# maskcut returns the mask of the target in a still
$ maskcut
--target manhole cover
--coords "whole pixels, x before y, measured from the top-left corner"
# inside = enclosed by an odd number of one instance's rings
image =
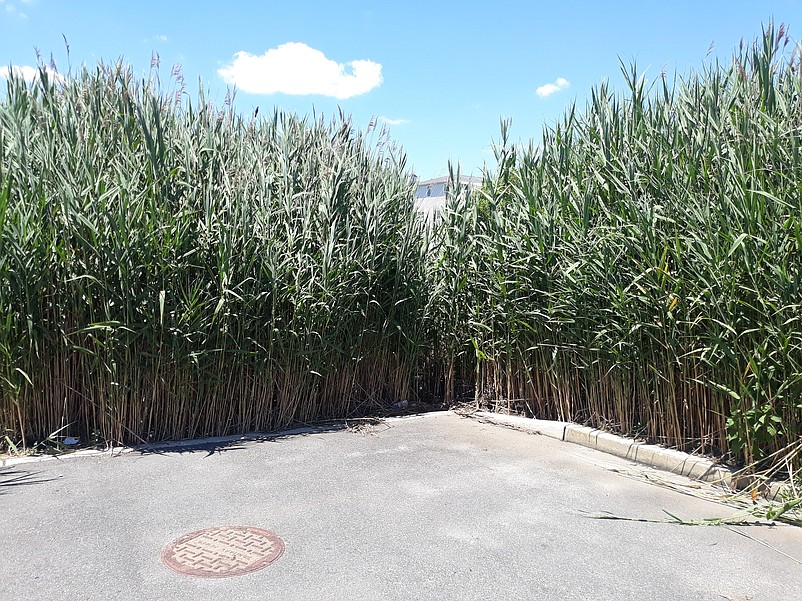
[[[202,530],[182,536],[166,547],[162,555],[163,562],[170,568],[182,574],[205,577],[218,578],[242,575],[265,567],[280,557],[284,550],[284,544],[281,538],[271,532],[256,527],[220,527]]]

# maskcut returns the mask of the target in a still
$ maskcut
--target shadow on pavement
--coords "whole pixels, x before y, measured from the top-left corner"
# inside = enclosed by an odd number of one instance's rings
[[[391,427],[382,418],[360,418],[356,419],[337,420],[330,422],[321,422],[271,433],[251,433],[221,437],[215,437],[198,440],[192,440],[147,444],[134,447],[134,452],[142,455],[149,454],[167,455],[205,452],[207,457],[224,452],[242,450],[246,448],[243,443],[253,443],[278,442],[289,439],[317,434],[348,431],[365,435],[374,435],[380,431]]]
[[[27,470],[11,468],[0,468],[0,495],[9,493],[9,488],[19,486],[25,486],[43,483],[53,480],[53,478],[39,478],[37,472]]]

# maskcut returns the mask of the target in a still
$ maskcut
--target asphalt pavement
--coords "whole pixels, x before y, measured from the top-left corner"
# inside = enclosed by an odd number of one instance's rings
[[[802,530],[783,525],[685,525],[664,522],[670,513],[688,522],[733,515],[734,509],[699,496],[717,497],[716,489],[575,445],[442,412],[366,423],[320,432],[297,432],[263,440],[202,443],[171,449],[53,459],[0,467],[0,601],[27,599],[75,600],[343,600],[418,599],[680,600],[802,600]],[[268,530],[284,540],[284,554],[264,569],[228,578],[207,578],[179,573],[167,567],[161,557],[170,543],[190,532],[225,526],[248,526]]]

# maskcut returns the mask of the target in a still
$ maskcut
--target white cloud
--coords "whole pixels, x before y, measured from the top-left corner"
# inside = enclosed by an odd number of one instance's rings
[[[164,35],[159,35],[155,37],[158,40],[164,42],[168,41],[168,36]]]
[[[366,93],[382,83],[382,65],[369,60],[354,60],[347,63],[338,63],[328,58],[320,51],[301,43],[290,42],[269,50],[262,55],[254,55],[244,51],[237,52],[230,64],[218,70],[218,74],[228,83],[245,92],[259,94],[283,93],[293,95],[308,95],[315,94],[345,99]]]
[[[6,13],[10,15],[15,16],[22,20],[28,19],[28,15],[24,12],[20,11],[12,2],[5,3],[5,0],[0,0],[0,4],[4,5]],[[26,0],[22,0],[24,4],[27,3]]]
[[[20,78],[28,82],[32,82],[38,79],[39,75],[39,68],[26,65],[22,66],[14,65],[10,68],[7,66],[0,67],[0,78],[4,79],[8,79],[11,72],[15,77]],[[63,83],[64,77],[49,67],[45,67],[45,70],[50,78]]]
[[[394,119],[383,116],[379,116],[377,119],[381,122],[391,126],[404,125],[411,123],[408,119]]]
[[[566,89],[570,86],[570,82],[566,79],[562,77],[558,77],[554,82],[545,84],[540,86],[536,89],[536,94],[541,97],[547,97],[553,94]]]

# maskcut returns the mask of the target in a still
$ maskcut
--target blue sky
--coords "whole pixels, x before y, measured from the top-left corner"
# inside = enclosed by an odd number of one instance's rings
[[[600,1],[596,0],[461,2],[299,1],[197,1],[0,0],[0,67],[35,66],[37,47],[48,63],[51,53],[62,73],[69,68],[63,35],[69,43],[71,68],[123,59],[145,75],[154,52],[159,54],[163,79],[168,77],[173,64],[180,64],[192,95],[199,77],[213,100],[222,105],[228,87],[237,84],[236,108],[246,115],[259,106],[266,114],[275,106],[302,114],[335,115],[340,108],[364,128],[375,116],[389,127],[392,137],[405,149],[409,163],[423,179],[445,174],[449,160],[461,163],[463,173],[479,175],[484,164],[494,168],[492,145],[499,137],[499,118],[512,119],[512,138],[521,141],[539,137],[544,125],[552,124],[574,100],[582,106],[591,87],[606,79],[620,89],[619,58],[656,78],[662,70],[683,73],[701,64],[713,43],[713,55],[727,60],[741,39],[752,40],[770,19],[788,24],[793,38],[802,41],[802,0]]]

